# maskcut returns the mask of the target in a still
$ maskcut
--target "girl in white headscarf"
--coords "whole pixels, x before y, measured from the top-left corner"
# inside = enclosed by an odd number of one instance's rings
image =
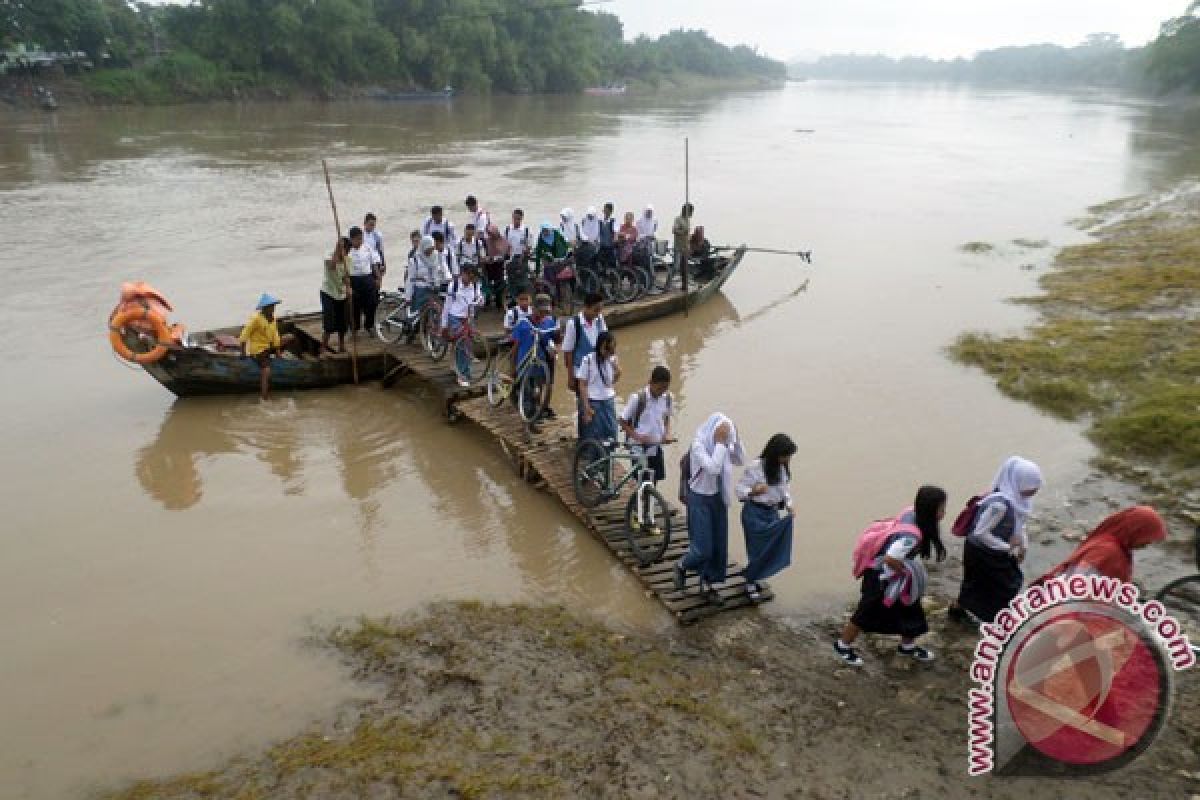
[[[437,254],[433,237],[427,235],[422,237],[420,244],[415,254],[409,258],[406,283],[406,295],[414,312],[419,312],[433,295],[443,280],[443,265]]]
[[[600,221],[597,215],[596,207],[592,206],[587,208],[585,215],[579,225],[579,239],[583,242],[596,243],[600,235]]]
[[[657,220],[654,215],[654,206],[648,204],[645,209],[642,216],[638,218],[636,225],[638,232],[639,241],[647,239],[654,239],[656,235],[658,224]]]
[[[574,211],[570,208],[563,208],[560,213],[560,218],[559,231],[572,249],[578,245],[579,239],[579,227],[574,218]]]
[[[722,600],[713,585],[725,582],[728,551],[728,509],[734,487],[732,466],[745,464],[745,453],[734,423],[724,414],[718,412],[711,415],[697,431],[689,451],[689,475],[685,489],[687,499],[689,550],[674,568],[675,588],[682,592],[686,587],[686,578],[689,571],[698,573],[700,589],[710,603],[721,606]]]
[[[949,609],[950,618],[968,622],[965,612],[969,612],[982,621],[989,622],[1021,592],[1024,576],[1020,565],[1029,547],[1024,523],[1033,509],[1032,499],[1044,483],[1041,472],[1035,462],[1013,455],[1002,464],[992,484],[992,492],[979,501],[971,528],[965,540],[963,558],[964,572],[957,603]]]

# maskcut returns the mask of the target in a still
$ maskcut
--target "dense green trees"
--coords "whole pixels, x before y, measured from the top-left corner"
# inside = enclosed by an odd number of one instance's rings
[[[1193,91],[1200,90],[1200,0],[1194,0],[1188,7],[1184,15],[1164,23],[1159,36],[1149,48],[1148,72],[1166,89],[1185,89]]]
[[[700,31],[676,31],[655,40],[624,41],[621,23],[613,14],[587,12],[574,0],[194,0],[189,5],[135,5],[123,0],[0,0],[0,40],[30,42],[55,50],[86,50],[97,58],[107,52],[115,64],[143,61],[152,53],[151,38],[168,47],[172,55],[146,63],[137,75],[96,76],[95,86],[134,91],[149,100],[146,91],[164,78],[187,97],[215,86],[224,88],[282,82],[333,89],[336,85],[375,83],[432,88],[448,85],[470,92],[571,92],[593,84],[637,80],[653,83],[666,73],[686,72],[715,77],[784,78],[785,66],[746,47],[727,48]]]
[[[793,72],[806,77],[819,77],[888,80],[936,80],[971,81],[1020,84],[1116,86],[1138,86],[1145,83],[1145,52],[1140,49],[1126,49],[1116,35],[1099,32],[1090,36],[1078,46],[1069,48],[1048,44],[1011,47],[982,51],[971,59],[938,60],[914,57],[894,59],[883,56],[830,56],[808,65],[794,65]]]

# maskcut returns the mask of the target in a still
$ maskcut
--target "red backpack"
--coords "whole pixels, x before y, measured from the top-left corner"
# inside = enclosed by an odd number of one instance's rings
[[[859,579],[873,564],[876,558],[882,551],[890,538],[898,534],[910,534],[922,539],[922,533],[915,524],[902,521],[904,517],[912,509],[906,509],[895,518],[879,520],[871,523],[859,536],[852,555],[852,576]]]
[[[957,516],[951,528],[952,533],[959,537],[965,537],[973,530],[981,501],[990,496],[993,492],[985,492],[971,497]]]

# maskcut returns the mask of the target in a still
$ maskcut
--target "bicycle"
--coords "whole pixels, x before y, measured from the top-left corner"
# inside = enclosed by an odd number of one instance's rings
[[[376,312],[375,333],[378,339],[386,345],[394,345],[404,338],[410,342],[422,331],[423,314],[412,311],[404,290],[394,292],[381,291],[381,298]]]
[[[1200,572],[1175,579],[1159,590],[1155,597],[1182,626],[1192,645],[1193,650],[1200,656]],[[1200,524],[1195,530],[1194,553],[1196,566],[1200,571]]]
[[[441,331],[441,304],[437,304],[437,320],[430,319],[432,302],[422,314],[427,333],[427,345],[430,357],[436,362],[445,357],[451,343],[455,346],[455,371],[462,380],[473,386],[488,378],[493,371],[493,355],[489,341],[474,325],[474,312],[466,318],[457,332]],[[460,359],[468,365],[467,374],[462,374],[458,367]],[[472,368],[476,361],[483,361],[483,369],[477,372]],[[429,330],[437,330],[436,335],[430,335]]]
[[[487,392],[489,404],[494,407],[498,407],[511,397],[515,388],[517,392],[516,403],[518,413],[528,426],[533,426],[544,414],[548,406],[552,387],[550,365],[555,358],[556,346],[552,340],[542,344],[540,334],[539,341],[512,371],[505,371],[500,364],[500,356],[497,356],[488,377]]]
[[[557,308],[562,309],[568,316],[574,312],[575,304],[576,281],[575,258],[573,254],[569,254],[563,258],[551,260],[544,265],[542,275],[538,277],[534,284],[534,294],[545,293],[554,299]],[[552,281],[547,275],[555,276]]]
[[[586,509],[594,508],[617,497],[627,483],[636,482],[636,488],[627,501],[624,516],[624,531],[632,552],[640,567],[646,567],[660,560],[670,545],[672,526],[669,506],[654,485],[654,474],[644,448],[620,447],[614,442],[585,439],[577,446],[573,469],[573,484],[577,501]],[[629,464],[618,479],[618,466],[623,463]]]

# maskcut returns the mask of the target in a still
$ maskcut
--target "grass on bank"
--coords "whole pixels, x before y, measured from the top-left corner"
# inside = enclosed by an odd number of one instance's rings
[[[355,624],[334,630],[324,641],[343,654],[359,679],[380,682],[386,695],[340,725],[313,730],[278,743],[259,756],[236,759],[216,770],[140,782],[103,796],[104,800],[191,800],[214,798],[421,796],[532,798],[578,796],[579,779],[594,772],[596,758],[617,758],[615,747],[630,745],[645,749],[655,769],[672,769],[655,747],[676,736],[683,750],[709,753],[714,761],[762,762],[767,753],[752,715],[722,692],[744,690],[744,663],[713,664],[702,670],[689,656],[675,654],[660,643],[623,635],[557,607],[498,606],[469,601],[432,606],[427,617],[409,621],[361,618]],[[544,704],[564,712],[556,725],[537,719]]]
[[[1171,213],[1135,206],[1133,214],[1094,232],[1096,241],[1066,248],[1057,256],[1054,269],[1040,280],[1045,294],[1021,300],[1040,309],[1044,318],[1021,337],[999,337],[976,333],[963,334],[952,348],[954,357],[990,373],[1004,392],[1068,420],[1088,419],[1091,423],[1088,434],[1103,452],[1102,465],[1124,477],[1145,477],[1157,490],[1167,486],[1170,499],[1179,499],[1194,491],[1200,460],[1200,230],[1200,209],[1186,206]],[[1121,212],[1131,207],[1127,200],[1089,210],[1094,214]]]

